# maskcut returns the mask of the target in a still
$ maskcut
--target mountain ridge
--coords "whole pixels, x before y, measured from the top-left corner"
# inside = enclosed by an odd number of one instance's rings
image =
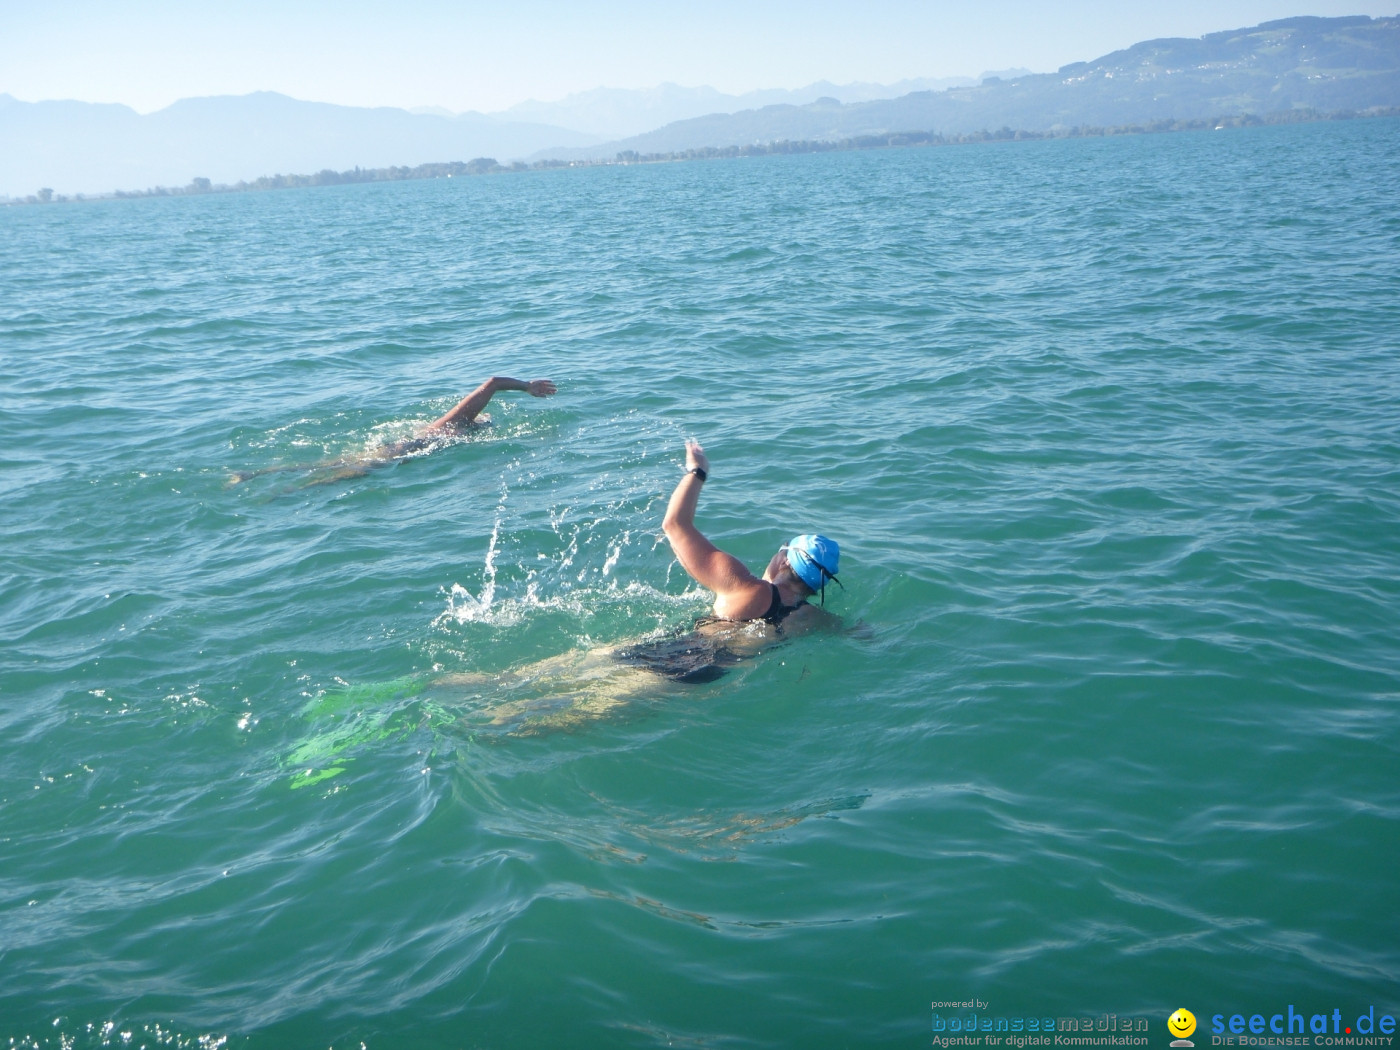
[[[1300,16],[1194,38],[1157,38],[1084,62],[1069,63],[1053,74],[1035,74],[930,92],[915,92],[897,99],[842,105],[823,99],[805,106],[771,106],[730,115],[693,118],[638,136],[583,148],[544,150],[531,159],[582,160],[603,159],[625,151],[644,156],[781,141],[838,141],[866,136],[917,131],[959,135],[1004,128],[1038,132],[1077,126],[1119,126],[1168,119],[1187,120],[1307,109],[1325,112],[1400,105],[1400,18]]]
[[[18,196],[45,185],[61,193],[99,193],[161,185],[182,185],[199,176],[230,183],[268,173],[425,163],[447,156],[522,156],[566,141],[574,148],[598,141],[597,137],[551,126],[499,120],[483,114],[463,114],[450,118],[416,114],[392,107],[350,107],[294,99],[276,92],[256,92],[246,95],[183,99],[145,116],[121,104],[51,100],[31,103],[0,95],[0,194]]]
[[[894,98],[917,90],[943,90],[950,87],[975,85],[988,76],[1029,73],[1023,69],[984,73],[977,77],[913,78],[886,84],[859,81],[839,85],[824,79],[796,89],[759,89],[734,96],[708,86],[686,87],[667,82],[650,89],[617,89],[602,87],[574,93],[556,102],[525,101],[500,112],[499,116],[554,124],[612,139],[638,134],[684,119],[720,113],[732,113],[773,104],[805,105],[822,97],[834,97],[844,103]]]

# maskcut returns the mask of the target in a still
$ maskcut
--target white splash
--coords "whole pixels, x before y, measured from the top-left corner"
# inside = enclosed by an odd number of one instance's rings
[[[504,517],[508,494],[508,489],[504,478],[502,478],[501,492],[483,566],[483,582],[480,597],[476,597],[460,584],[454,582],[448,596],[448,607],[439,619],[450,618],[459,623],[474,622],[490,622],[496,592],[497,558],[500,533]]]
[[[622,536],[611,549],[601,571],[602,576],[608,576],[619,561],[622,551],[630,539],[630,531],[624,531]]]

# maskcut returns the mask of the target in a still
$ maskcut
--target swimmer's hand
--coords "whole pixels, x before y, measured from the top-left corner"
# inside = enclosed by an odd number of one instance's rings
[[[686,470],[689,471],[697,468],[708,474],[709,470],[708,460],[701,445],[693,437],[686,440]]]
[[[859,621],[844,629],[844,634],[849,637],[862,641],[868,641],[873,640],[876,636],[873,628],[862,620]]]
[[[557,391],[556,385],[552,382],[546,379],[538,379],[528,383],[526,387],[527,392],[531,395],[538,398],[553,396]]]

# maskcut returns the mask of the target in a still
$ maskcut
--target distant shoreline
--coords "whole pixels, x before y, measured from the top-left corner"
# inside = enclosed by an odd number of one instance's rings
[[[697,148],[665,153],[639,153],[633,150],[619,151],[612,160],[544,160],[529,164],[519,161],[504,166],[492,158],[477,158],[467,162],[426,163],[413,167],[357,168],[339,172],[326,169],[311,175],[275,175],[229,184],[215,184],[206,178],[196,178],[184,187],[156,187],[144,190],[64,195],[43,188],[36,194],[0,201],[3,206],[80,203],[91,201],[235,193],[322,186],[464,177],[526,171],[635,165],[760,156],[933,146],[965,145],[989,142],[1108,137],[1400,116],[1400,107],[1390,106],[1356,110],[1320,111],[1309,109],[1279,111],[1262,115],[1242,114],[1206,119],[1171,119],[1111,126],[1078,126],[1042,131],[1003,129],[961,134],[914,131],[859,136],[838,140],[788,140],[739,146]]]

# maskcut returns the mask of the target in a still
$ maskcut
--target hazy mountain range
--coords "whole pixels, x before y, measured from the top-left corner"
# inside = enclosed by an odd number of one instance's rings
[[[667,84],[647,90],[596,89],[553,102],[527,101],[498,114],[455,113],[442,109],[359,108],[300,101],[273,92],[187,99],[145,116],[125,106],[68,101],[24,102],[0,93],[0,195],[22,196],[47,186],[64,195],[184,185],[197,176],[225,184],[271,174],[386,167],[487,157],[508,161],[555,149],[598,144],[704,114],[726,114],[773,104],[805,105],[827,94],[852,103],[979,82],[969,77],[902,81],[892,85],[816,83],[805,88],[729,95],[708,87],[688,88]],[[984,76],[1025,74],[1023,69]]]
[[[1192,39],[1157,39],[1046,75],[1011,71],[974,80],[908,81],[897,84],[812,85],[802,90],[726,95],[710,89],[666,85],[645,91],[598,89],[552,103],[526,102],[498,115],[361,108],[298,101],[267,91],[246,96],[187,99],[144,117],[127,107],[66,101],[29,103],[0,94],[0,195],[23,196],[49,186],[62,195],[183,185],[198,176],[227,184],[264,175],[401,166],[488,156],[501,160],[611,158],[624,149],[644,154],[787,140],[834,140],[904,131],[967,133],[1004,127],[1043,132],[1059,126],[1133,124],[1162,119],[1195,119],[1306,108],[1328,111],[1400,105],[1400,18],[1294,18]]]
[[[402,109],[349,107],[300,101],[270,91],[248,95],[185,99],[145,116],[125,106],[67,101],[22,102],[0,94],[0,194],[16,196],[49,186],[59,193],[89,193],[184,185],[196,176],[229,183],[269,174],[413,164],[484,156],[523,157],[550,146],[579,146],[599,141],[596,136],[557,127],[509,121],[474,113],[451,117],[412,114]]]
[[[1306,108],[1325,112],[1400,106],[1400,17],[1377,19],[1361,16],[1346,18],[1299,17],[1190,39],[1173,38],[1144,42],[1092,61],[1069,64],[1056,73],[985,79],[978,85],[912,93],[893,100],[841,104],[826,98],[804,106],[771,106],[730,115],[712,115],[679,122],[638,136],[581,149],[550,149],[541,155],[565,159],[612,157],[624,149],[644,154],[787,140],[838,140],[905,131],[963,134],[1006,128],[1045,132],[1059,127],[1128,125],[1167,119],[1203,119],[1247,113],[1260,114]]]
[[[1030,74],[1030,70],[1016,69],[984,73],[978,77],[925,78],[899,81],[893,84],[857,83],[837,85],[825,80],[794,90],[760,90],[738,95],[724,94],[711,87],[688,88],[669,83],[643,90],[600,88],[571,95],[558,102],[545,103],[532,100],[512,107],[501,115],[505,118],[567,127],[611,140],[637,135],[674,122],[712,114],[727,114],[774,105],[806,105],[828,96],[847,103],[896,98],[915,91],[938,91],[953,87],[974,85],[989,77],[1010,78]]]

